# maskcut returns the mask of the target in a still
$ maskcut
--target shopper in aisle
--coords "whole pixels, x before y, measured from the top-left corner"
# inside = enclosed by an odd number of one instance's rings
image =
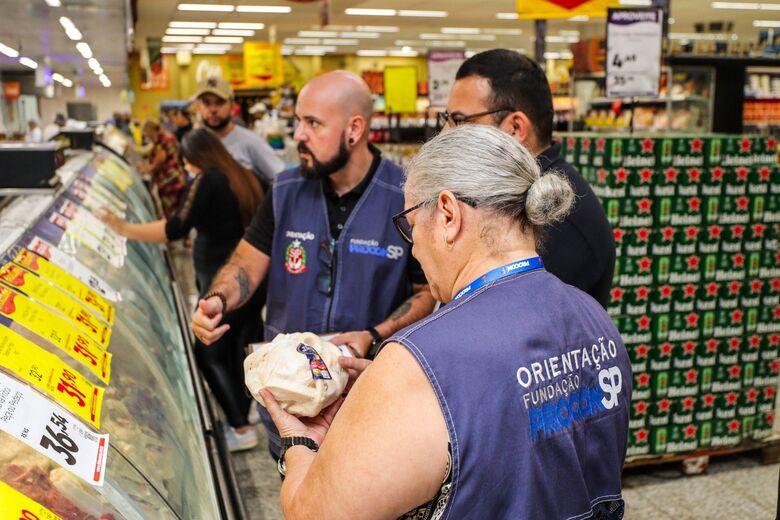
[[[265,336],[270,341],[276,334],[307,331],[319,334],[350,331],[332,341],[350,345],[361,356],[367,355],[371,345],[429,314],[434,303],[420,266],[411,258],[410,246],[399,237],[390,220],[391,215],[403,209],[402,174],[400,167],[381,157],[380,151],[368,143],[368,137],[373,106],[370,92],[362,78],[344,71],[333,71],[311,80],[301,91],[296,108],[299,123],[295,133],[301,159],[300,167],[284,172],[277,178],[270,197],[265,198],[250,227],[226,266],[221,270],[192,319],[193,331],[205,344],[215,341],[231,327],[222,320],[223,314],[244,304],[262,280],[268,278],[268,300]],[[277,456],[280,448],[278,434],[269,430],[270,450]],[[263,421],[272,428],[267,414]]]
[[[30,119],[28,122],[28,130],[25,136],[25,142],[32,143],[40,143],[42,140],[42,131],[36,120]]]
[[[554,112],[549,84],[544,72],[535,61],[514,51],[503,49],[494,49],[477,54],[464,62],[458,70],[446,111],[441,114],[441,123],[445,129],[467,123],[485,124],[495,126],[507,132],[532,152],[540,163],[543,173],[555,171],[564,175],[572,185],[577,196],[573,210],[565,220],[545,229],[545,246],[540,252],[548,270],[565,282],[581,289],[595,298],[605,309],[608,305],[616,254],[614,237],[602,206],[587,182],[573,166],[565,162],[561,155],[560,144],[552,142],[552,133]]]
[[[193,126],[190,115],[186,109],[174,109],[170,111],[168,118],[175,129],[174,134],[180,144],[181,143],[185,135],[193,129]]]
[[[186,188],[186,177],[179,160],[179,146],[174,136],[161,128],[158,122],[148,119],[143,126],[143,133],[148,142],[152,144],[147,161],[139,166],[139,172],[151,176],[151,185],[157,189],[165,218],[170,218],[179,205]]]
[[[188,189],[181,204],[170,218],[139,224],[126,223],[110,212],[103,212],[101,218],[116,232],[131,239],[154,242],[183,239],[193,227],[197,230],[193,251],[197,285],[201,297],[209,287],[216,273],[225,262],[243,235],[262,197],[262,189],[253,174],[234,159],[216,135],[202,127],[187,134],[182,143],[181,151],[185,166],[196,177]],[[257,431],[246,421],[251,402],[243,385],[243,362],[246,345],[260,339],[262,320],[260,314],[263,300],[258,296],[249,299],[247,304],[226,315],[224,321],[231,326],[227,333],[208,347],[197,340],[195,350],[198,365],[226,416],[231,427],[227,432],[228,446],[232,452],[257,446]]]
[[[57,113],[52,123],[46,126],[43,131],[43,141],[46,142],[57,136],[64,128],[66,124],[66,119],[63,113]]]
[[[272,183],[276,175],[284,169],[284,162],[277,157],[270,145],[252,131],[235,124],[232,117],[234,104],[232,86],[225,80],[217,76],[203,80],[199,85],[196,95],[196,104],[203,123],[217,134],[236,159],[246,167],[252,170],[260,181],[266,186]]]
[[[425,270],[434,297],[448,304],[437,313],[390,338],[372,365],[358,378],[344,402],[337,402],[318,417],[300,420],[282,410],[268,389],[260,392],[287,446],[279,465],[287,475],[280,492],[285,518],[420,518],[551,519],[582,518],[617,519],[622,517],[621,474],[627,446],[631,369],[627,352],[611,319],[593,298],[546,272],[536,249],[539,229],[564,219],[576,196],[563,174],[542,174],[534,156],[503,132],[487,126],[469,125],[441,134],[423,146],[408,168],[404,211],[393,218]]]

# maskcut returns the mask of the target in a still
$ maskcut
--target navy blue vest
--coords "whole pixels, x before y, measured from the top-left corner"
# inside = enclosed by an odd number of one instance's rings
[[[272,192],[275,217],[275,227],[268,278],[267,318],[265,325],[265,340],[271,340],[276,334],[307,331],[317,333],[363,330],[382,322],[412,293],[407,271],[411,247],[400,237],[391,220],[392,215],[403,210],[404,202],[402,187],[403,175],[402,168],[383,158],[377,171],[349,217],[335,244],[329,296],[321,291],[325,283],[320,278],[328,276],[327,253],[323,254],[321,248],[327,249],[331,236],[322,184],[319,180],[306,180],[296,168],[282,173],[275,180]]]
[[[414,355],[434,388],[447,425],[452,452],[452,489],[443,519],[586,519],[596,505],[621,498],[621,472],[626,452],[632,376],[628,356],[619,334],[606,312],[593,298],[542,270],[505,277],[443,307],[440,311],[400,332],[388,341],[401,342]]]

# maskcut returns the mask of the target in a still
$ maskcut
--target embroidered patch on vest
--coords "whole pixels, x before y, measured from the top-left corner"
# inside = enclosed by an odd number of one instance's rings
[[[301,274],[307,272],[306,259],[306,253],[305,249],[299,240],[297,239],[288,245],[285,252],[285,261],[284,266],[287,271],[292,274]]]

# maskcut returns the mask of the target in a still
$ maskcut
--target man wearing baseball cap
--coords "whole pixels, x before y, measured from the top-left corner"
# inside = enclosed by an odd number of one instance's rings
[[[277,157],[271,147],[260,136],[249,130],[235,124],[231,117],[234,102],[233,97],[233,91],[228,81],[220,77],[210,77],[200,82],[195,96],[197,108],[201,116],[204,125],[216,133],[234,157],[245,166],[253,171],[260,181],[266,186],[271,183],[276,175],[284,169],[284,162]]]

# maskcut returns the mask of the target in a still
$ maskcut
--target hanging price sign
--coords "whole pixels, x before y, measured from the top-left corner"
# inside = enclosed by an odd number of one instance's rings
[[[104,481],[109,436],[94,433],[76,417],[49,401],[29,387],[0,372],[0,429],[11,435],[74,474],[92,485],[101,486]]]
[[[606,91],[609,97],[657,96],[659,91],[661,59],[661,46],[663,31],[663,14],[661,9],[609,9],[607,23]]]

